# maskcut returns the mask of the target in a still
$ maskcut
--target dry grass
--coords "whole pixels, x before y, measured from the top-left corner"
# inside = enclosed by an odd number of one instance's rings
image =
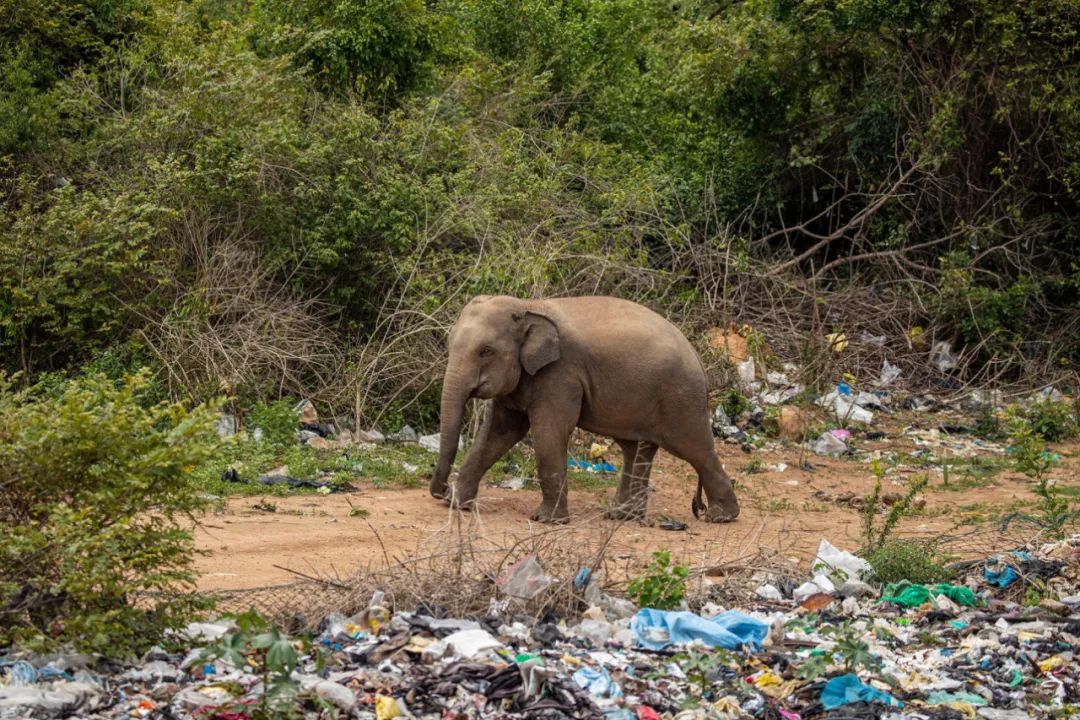
[[[394,612],[413,611],[420,605],[453,618],[481,618],[495,608],[502,613],[539,619],[550,611],[572,622],[588,607],[583,592],[574,587],[573,580],[581,568],[589,568],[606,593],[623,597],[627,581],[644,570],[649,559],[625,540],[631,529],[626,523],[598,522],[598,516],[583,516],[565,526],[531,526],[524,532],[488,533],[479,514],[448,511],[447,525],[418,541],[415,547],[393,552],[385,548],[380,560],[348,577],[311,576],[297,570],[297,583],[216,593],[218,612],[238,612],[254,607],[292,632],[313,628],[331,614],[353,615],[366,609],[376,589],[385,592],[387,606]],[[672,561],[690,567],[686,599],[691,609],[700,610],[707,602],[743,609],[770,605],[754,594],[762,583],[798,585],[809,577],[809,562],[795,562],[783,540],[768,548],[761,543],[762,522],[720,542],[704,542],[695,557],[673,556]],[[940,537],[938,549],[961,560],[960,569],[978,571],[984,558],[1023,547],[1036,548],[1041,541],[1025,529],[987,524],[976,529]],[[509,567],[533,554],[553,582],[536,597],[526,600],[508,597],[497,582]]]

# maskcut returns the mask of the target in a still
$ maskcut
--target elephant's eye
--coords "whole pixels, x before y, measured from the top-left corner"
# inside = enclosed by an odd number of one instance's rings
[[[480,357],[486,358],[490,357],[494,354],[494,350],[489,347],[485,347],[480,350]]]

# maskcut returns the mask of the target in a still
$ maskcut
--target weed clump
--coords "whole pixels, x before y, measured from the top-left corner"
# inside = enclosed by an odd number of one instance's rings
[[[1068,499],[1064,495],[1048,473],[1059,463],[1059,457],[1046,448],[1044,438],[1026,425],[1018,422],[1011,437],[1011,451],[1015,469],[1032,479],[1035,483],[1034,492],[1039,498],[1036,504],[1036,514],[1015,513],[1010,518],[1022,518],[1034,523],[1054,538],[1062,538],[1066,533],[1066,529],[1080,517],[1080,510],[1073,510]]]
[[[1068,402],[1045,399],[1031,404],[1023,414],[1031,434],[1038,436],[1049,442],[1058,442],[1076,437],[1080,432],[1080,425],[1072,407]]]
[[[295,444],[297,438],[298,418],[295,408],[295,401],[290,398],[284,398],[271,403],[259,403],[251,411],[248,419],[250,426],[261,429],[263,439],[273,447],[284,447]]]
[[[686,580],[690,571],[685,565],[671,564],[670,552],[666,550],[658,550],[652,554],[652,560],[645,573],[630,580],[627,587],[627,593],[641,608],[672,609],[678,607],[684,598],[686,590]]]
[[[866,500],[863,517],[864,543],[859,553],[873,567],[875,580],[886,584],[906,580],[915,583],[929,583],[945,581],[951,578],[952,574],[945,566],[949,558],[938,550],[935,543],[930,540],[893,538],[892,534],[899,521],[912,512],[915,496],[928,485],[929,479],[925,474],[914,477],[904,496],[890,507],[880,525],[877,521],[877,507],[881,497],[881,478],[883,474],[880,464],[875,462],[871,467],[876,476],[875,488]]]

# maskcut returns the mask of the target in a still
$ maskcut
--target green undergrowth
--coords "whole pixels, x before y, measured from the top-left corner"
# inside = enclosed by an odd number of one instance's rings
[[[930,482],[925,474],[911,479],[903,497],[889,507],[879,521],[878,508],[881,497],[881,483],[884,473],[883,465],[876,461],[870,465],[875,477],[875,488],[867,498],[863,515],[863,545],[858,554],[866,559],[874,570],[874,580],[885,584],[906,580],[916,583],[930,583],[948,580],[954,574],[945,566],[951,559],[933,539],[896,537],[895,533],[901,520],[915,514],[914,499]]]
[[[190,479],[189,470],[216,456],[219,440],[214,431],[218,403],[195,406],[156,401],[148,373],[139,373],[117,381],[98,373],[81,377],[52,392],[16,391],[0,372],[0,647],[15,645],[40,651],[65,646],[115,657],[137,655],[209,604],[196,590],[195,549],[188,519],[207,505]]]
[[[438,456],[414,444],[385,444],[363,449],[357,447],[316,450],[304,445],[280,445],[266,440],[256,441],[246,434],[240,434],[227,441],[214,457],[194,470],[192,475],[194,483],[202,492],[214,496],[284,496],[298,494],[318,494],[326,492],[313,486],[266,485],[256,482],[258,477],[287,467],[287,474],[300,480],[330,483],[332,490],[362,487],[385,489],[424,488],[428,483]],[[509,477],[527,476],[526,489],[537,489],[535,458],[531,451],[519,445],[494,465],[485,478],[488,484],[495,485]],[[608,489],[617,486],[619,473],[595,473],[578,469],[568,469],[567,474],[571,489],[584,491]],[[225,472],[235,470],[238,481],[226,480]],[[463,447],[457,457],[459,465],[465,451]]]
[[[239,436],[225,445],[218,455],[195,470],[193,474],[196,485],[206,493],[219,496],[236,495],[242,496],[265,495],[277,496],[320,493],[319,488],[308,486],[293,487],[285,484],[267,485],[256,482],[258,477],[287,467],[287,474],[299,480],[329,483],[332,490],[363,485],[385,488],[423,487],[428,484],[436,456],[416,445],[384,445],[364,450],[358,448],[318,450],[302,445],[284,447]],[[240,481],[230,481],[223,476],[228,470],[235,470]]]
[[[935,458],[930,464],[940,466],[942,473],[941,482],[931,484],[927,489],[956,492],[985,487],[995,484],[996,477],[1004,470],[1008,469],[1008,462],[1005,458],[994,456],[976,456],[969,458]]]

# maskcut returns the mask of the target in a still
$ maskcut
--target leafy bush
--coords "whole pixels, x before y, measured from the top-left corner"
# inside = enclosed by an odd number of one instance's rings
[[[1080,430],[1074,410],[1070,403],[1063,401],[1056,401],[1045,399],[1031,404],[1024,414],[1026,420],[1032,433],[1050,442],[1058,442],[1075,437]]]
[[[0,643],[20,642],[43,646],[62,641],[111,656],[133,654],[159,639],[164,629],[184,622],[204,601],[195,593],[192,534],[180,522],[204,505],[189,479],[191,469],[209,458],[217,446],[215,405],[202,405],[191,410],[176,404],[143,405],[142,399],[151,383],[144,371],[117,383],[99,374],[71,381],[57,397],[16,391],[5,381],[0,391]]]
[[[284,457],[284,464],[288,466],[290,476],[303,480],[314,480],[320,469],[320,459],[317,452],[305,446],[295,445],[288,449]]]
[[[284,398],[268,404],[259,402],[249,413],[248,422],[250,429],[258,428],[262,429],[262,439],[275,447],[287,447],[297,444],[298,416],[295,409],[296,401],[291,398]]]
[[[345,94],[356,93],[362,97],[384,101],[396,98],[428,79],[434,69],[433,60],[437,15],[429,12],[421,0],[370,0],[360,3],[343,0],[328,2],[305,0],[260,0],[253,5],[258,22],[257,44],[278,53],[291,55],[299,66],[305,69],[324,91]]]
[[[1080,510],[1072,510],[1068,499],[1062,495],[1061,490],[1049,476],[1049,472],[1059,463],[1059,457],[1046,448],[1045,440],[1025,424],[1020,423],[1016,425],[1010,439],[1010,450],[1015,469],[1032,479],[1035,483],[1034,491],[1039,499],[1036,505],[1037,515],[1022,513],[1014,513],[1012,517],[1020,517],[1033,522],[1055,538],[1062,538],[1066,533],[1066,528],[1080,517]]]
[[[254,710],[253,716],[259,720],[292,716],[296,711],[292,701],[301,688],[292,675],[299,662],[299,656],[290,637],[253,610],[244,613],[225,616],[236,621],[237,628],[204,650],[203,657],[208,660],[223,659],[238,667],[250,666],[262,677],[262,689],[257,707],[253,708],[245,703],[237,703],[234,708],[226,704],[225,709],[234,709],[239,714]],[[312,644],[305,638],[300,638],[305,651],[311,650]],[[322,654],[318,653],[320,670],[322,666]]]
[[[729,419],[734,422],[745,412],[750,411],[753,407],[753,403],[746,397],[736,390],[732,389],[727,391],[721,396],[720,405]]]
[[[652,554],[652,560],[645,573],[630,580],[627,587],[627,594],[642,608],[670,609],[678,607],[685,595],[687,578],[690,570],[684,565],[671,565],[670,552],[663,550],[658,550]]]

